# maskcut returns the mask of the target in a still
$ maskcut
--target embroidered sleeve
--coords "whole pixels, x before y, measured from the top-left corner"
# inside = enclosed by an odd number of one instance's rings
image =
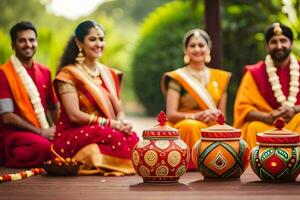
[[[172,79],[170,79],[170,81],[168,83],[168,89],[172,89],[180,93],[181,92],[181,88],[180,84],[176,81]]]
[[[6,113],[9,112],[13,112],[14,110],[14,104],[12,99],[10,98],[4,98],[0,99],[0,114]]]
[[[57,84],[58,91],[59,95],[61,95],[65,93],[77,93],[77,90],[75,86],[69,83],[64,82],[62,81],[58,81]]]
[[[69,83],[73,85],[76,85],[74,78],[69,72],[69,71],[63,69],[63,70],[58,73],[55,79],[57,79],[57,80]]]

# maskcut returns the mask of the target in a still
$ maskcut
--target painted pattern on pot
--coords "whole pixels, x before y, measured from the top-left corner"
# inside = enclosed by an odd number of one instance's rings
[[[224,123],[224,119],[223,115],[219,115],[217,120],[218,124],[202,130],[202,137],[194,146],[192,152],[192,159],[199,172],[203,175],[205,179],[234,179],[239,178],[246,169],[249,163],[249,158],[250,150],[246,142],[240,138],[241,134],[240,130],[229,126]]]
[[[166,125],[166,114],[162,112],[157,116],[159,125],[147,130],[143,130],[143,139],[139,141],[132,151],[132,162],[137,173],[139,175],[142,177],[144,182],[177,182],[182,175],[186,172],[189,158],[189,150],[187,145],[183,141],[179,139],[179,134],[177,130]]]
[[[276,130],[272,130],[262,133],[257,134],[257,140],[258,146],[254,147],[251,152],[251,166],[253,170],[260,179],[264,181],[281,181],[285,182],[294,180],[298,175],[300,171],[300,160],[299,135],[291,132],[283,128],[284,124],[284,120],[278,119],[275,123]]]

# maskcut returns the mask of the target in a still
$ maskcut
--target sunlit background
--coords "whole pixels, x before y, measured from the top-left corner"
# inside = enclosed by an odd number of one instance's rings
[[[92,12],[96,10],[99,5],[99,4],[103,2],[103,0],[51,0],[49,4],[47,5],[47,9],[49,12],[53,12],[55,15],[59,16],[63,16],[70,19],[77,19],[80,17],[88,15]]]

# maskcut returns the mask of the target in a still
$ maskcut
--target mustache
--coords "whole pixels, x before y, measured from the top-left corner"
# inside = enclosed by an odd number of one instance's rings
[[[285,48],[281,49],[274,49],[270,51],[269,52],[270,55],[274,61],[278,61],[279,62],[283,61],[289,56],[291,52],[291,48]]]

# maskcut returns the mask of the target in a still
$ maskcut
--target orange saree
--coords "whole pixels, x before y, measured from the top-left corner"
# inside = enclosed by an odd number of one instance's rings
[[[228,72],[216,69],[209,69],[210,76],[208,84],[204,88],[199,81],[194,80],[188,73],[185,67],[173,71],[165,73],[162,78],[161,85],[163,94],[166,95],[167,87],[169,80],[173,80],[177,81],[180,85],[186,92],[186,94],[182,95],[180,99],[178,110],[181,112],[185,112],[189,113],[209,109],[216,109],[219,102],[222,96],[226,91],[227,87],[230,77],[230,73]],[[180,138],[192,149],[195,143],[200,139],[201,135],[201,129],[208,127],[210,124],[201,121],[186,119],[175,123],[177,124],[172,124],[173,127],[179,130]],[[192,162],[189,162],[189,169],[193,169],[194,167]],[[193,108],[189,105],[195,105]]]

